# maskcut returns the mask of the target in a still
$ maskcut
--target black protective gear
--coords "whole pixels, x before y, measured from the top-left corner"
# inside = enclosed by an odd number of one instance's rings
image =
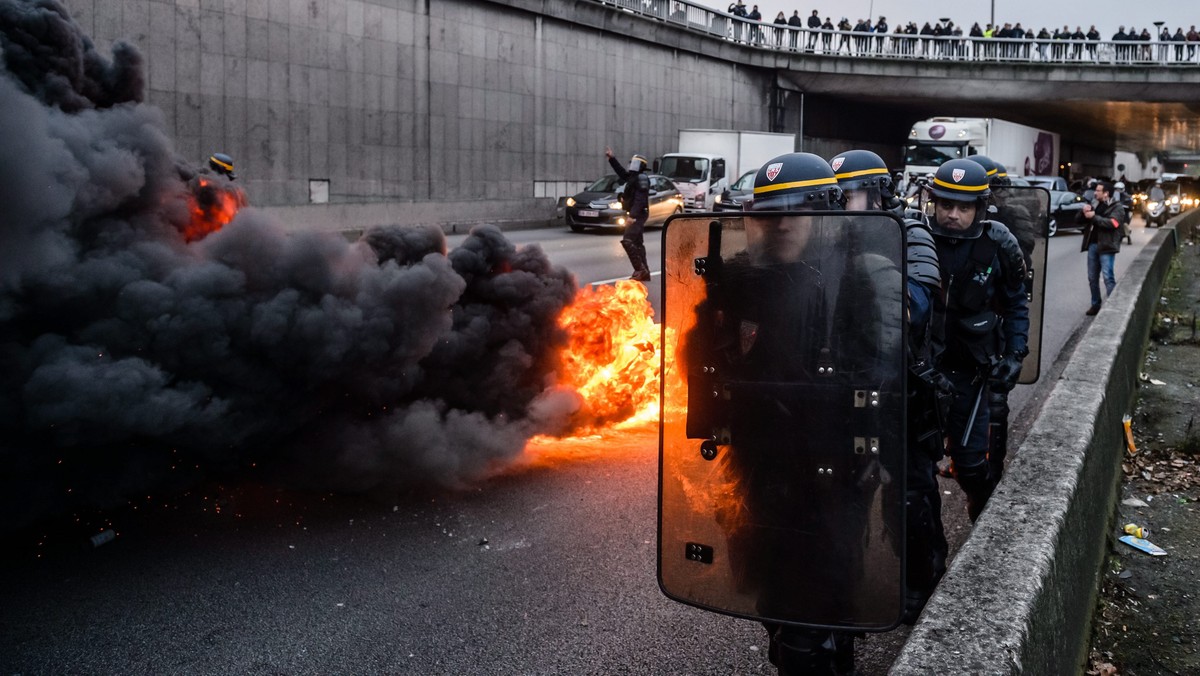
[[[620,200],[623,207],[629,214],[630,218],[636,220],[641,214],[644,223],[645,214],[648,213],[650,185],[648,175],[643,171],[631,171],[621,166],[615,157],[609,157],[609,163],[620,180],[625,184],[620,196]]]
[[[941,276],[935,243],[931,232],[926,224],[922,221],[905,219],[907,242],[906,246],[907,266],[906,273],[909,280],[935,288],[941,287]]]
[[[646,158],[638,153],[632,156],[630,163],[627,168],[628,171],[633,172],[645,172],[648,166]]]
[[[994,366],[991,373],[992,385],[993,390],[1007,391],[1012,389],[1015,385],[1022,368],[1023,357],[1010,352],[1005,354]]]
[[[994,490],[996,484],[991,475],[989,462],[985,459],[971,465],[952,463],[952,473],[965,494],[967,501],[967,508],[969,519],[973,523],[977,520]]]
[[[785,625],[767,625],[770,636],[769,660],[777,667],[780,676],[841,675],[854,673],[854,633],[801,628]]]
[[[642,242],[622,239],[621,244],[626,252],[634,270],[633,275],[629,278],[638,281],[645,282],[649,281],[651,277],[647,261],[645,245]]]
[[[998,484],[1004,473],[1005,463],[1007,452],[1008,420],[1009,416],[1008,393],[992,390],[989,394],[989,443],[988,452],[989,476],[994,484]]]
[[[749,204],[749,210],[760,211],[835,210],[844,207],[845,198],[830,166],[819,156],[809,153],[789,153],[770,160],[759,169],[755,177],[753,201]]]
[[[861,190],[868,193],[868,208],[892,211],[900,207],[901,202],[896,195],[895,185],[886,164],[876,153],[866,150],[852,150],[841,153],[829,161],[839,185],[845,193]]]
[[[219,174],[226,176],[231,180],[236,180],[236,175],[234,172],[234,163],[231,157],[223,153],[213,153],[208,159],[208,164],[211,169]]]

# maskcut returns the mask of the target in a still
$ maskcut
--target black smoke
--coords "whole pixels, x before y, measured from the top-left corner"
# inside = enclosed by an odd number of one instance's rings
[[[580,403],[575,393],[554,388],[556,353],[566,341],[555,319],[576,293],[572,275],[551,265],[537,246],[517,250],[492,226],[479,227],[453,252],[437,228],[373,229],[353,244],[336,235],[287,232],[267,214],[248,206],[221,230],[189,244],[184,237],[195,170],[176,156],[157,109],[142,103],[142,58],[129,45],[116,45],[111,62],[98,53],[57,1],[0,0],[0,313],[0,490],[11,527],[75,507],[114,504],[131,495],[178,489],[207,478],[252,476],[324,488],[356,489],[430,482],[456,486],[487,475],[519,453],[530,435],[565,431]]]

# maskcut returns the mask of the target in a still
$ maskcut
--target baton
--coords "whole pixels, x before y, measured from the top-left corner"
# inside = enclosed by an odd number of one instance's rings
[[[975,419],[976,419],[982,397],[983,391],[987,382],[985,377],[981,382],[975,398],[974,404],[969,415],[960,443],[960,447],[965,447],[967,443]]]

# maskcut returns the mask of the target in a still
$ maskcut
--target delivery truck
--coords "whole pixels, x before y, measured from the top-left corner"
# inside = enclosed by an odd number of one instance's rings
[[[914,123],[905,147],[904,158],[906,178],[910,179],[934,173],[941,164],[951,159],[968,158],[972,155],[985,155],[1005,166],[1010,176],[1045,176],[1058,174],[1059,164],[1060,136],[1055,133],[995,118],[935,117]]]
[[[795,151],[795,134],[730,130],[680,129],[678,151],[666,154],[655,160],[655,171],[670,178],[677,186],[684,200],[685,211],[712,211],[714,200],[745,172],[755,171],[771,158]]]

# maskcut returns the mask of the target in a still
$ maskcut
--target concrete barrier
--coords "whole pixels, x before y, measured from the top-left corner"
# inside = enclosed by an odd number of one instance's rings
[[[1131,410],[1139,372],[1162,285],[1177,246],[1176,229],[1200,224],[1200,210],[1191,210],[1158,232],[1134,261],[1081,340],[1012,461],[1002,482],[942,581],[891,670],[891,674],[1079,674],[1084,663],[1109,526],[1114,510],[1124,450],[1122,416]]]

